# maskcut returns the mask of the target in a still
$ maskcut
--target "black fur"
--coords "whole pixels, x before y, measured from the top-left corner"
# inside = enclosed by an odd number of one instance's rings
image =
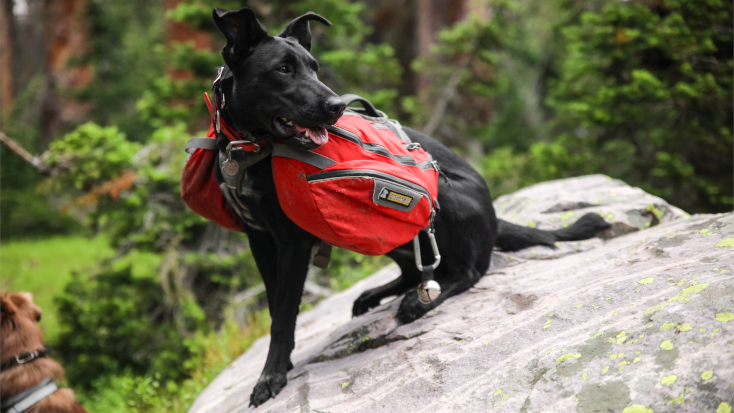
[[[308,149],[315,145],[277,122],[282,116],[306,127],[335,123],[344,107],[338,96],[317,79],[318,64],[309,52],[311,41],[308,20],[330,24],[326,19],[311,13],[296,19],[278,36],[268,37],[250,9],[230,11],[216,9],[213,20],[228,39],[222,53],[229,70],[221,83],[227,103],[223,113],[224,120],[242,134],[249,132],[256,136],[270,135],[285,143]],[[387,285],[366,291],[354,302],[353,315],[358,316],[377,306],[383,297],[405,294],[396,317],[406,324],[422,316],[448,298],[472,287],[488,270],[493,247],[500,236],[498,245],[510,249],[540,244],[551,245],[557,240],[588,238],[595,234],[585,222],[560,231],[548,232],[527,229],[502,222],[499,232],[491,197],[484,180],[468,163],[431,137],[406,127],[405,132],[436,159],[448,179],[439,179],[438,197],[442,209],[435,221],[436,235],[442,258],[441,265],[435,270],[435,278],[443,289],[437,300],[427,305],[419,303],[415,289],[422,276],[415,266],[410,243],[387,253],[401,268],[401,276]],[[250,398],[252,405],[257,406],[278,394],[287,381],[286,374],[291,367],[290,355],[294,345],[295,324],[313,246],[319,240],[300,228],[285,215],[278,201],[271,163],[266,159],[246,170],[253,187],[241,198],[257,223],[246,228],[253,254],[265,285],[272,322],[270,348],[265,366]],[[431,248],[423,248],[423,262],[432,262]],[[422,243],[429,246],[426,236]]]
[[[525,248],[537,245],[544,245],[555,249],[555,243],[558,241],[572,241],[588,239],[594,237],[597,233],[610,227],[598,214],[592,213],[587,213],[573,224],[565,228],[551,231],[546,231],[522,226],[510,223],[503,220],[498,220],[499,224],[499,235],[495,247],[504,251],[516,251]]]

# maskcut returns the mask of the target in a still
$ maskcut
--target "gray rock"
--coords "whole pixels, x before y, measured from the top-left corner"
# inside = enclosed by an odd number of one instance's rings
[[[604,235],[606,239],[654,226],[658,224],[689,216],[688,214],[676,207],[670,205],[662,199],[647,193],[639,188],[629,186],[623,182],[604,175],[590,175],[576,178],[564,179],[537,184],[508,195],[498,197],[494,204],[499,217],[513,223],[544,229],[557,229],[567,226],[586,213],[595,211],[613,225]]]
[[[408,325],[399,325],[394,316],[400,300],[388,302],[358,318],[350,318],[352,302],[364,289],[380,285],[398,276],[398,268],[389,266],[345,291],[325,299],[313,309],[299,315],[293,361],[297,365],[288,375],[289,383],[276,398],[255,409],[248,407],[250,393],[266,360],[269,338],[262,338],[217,377],[197,399],[189,412],[404,412],[621,412],[626,413],[723,411],[734,402],[734,213],[685,217],[683,212],[656,199],[652,204],[667,211],[655,226],[607,240],[590,242],[591,247],[572,253],[538,259],[496,253],[490,272],[471,290],[452,298],[422,318]],[[551,207],[541,197],[553,198],[557,210],[594,201],[590,182],[598,182],[605,177],[587,177],[538,185],[542,190],[537,196],[523,189],[525,205],[518,201],[516,214],[503,204],[501,213],[523,224],[532,219],[549,228],[551,222],[535,218],[564,212],[542,213]],[[552,188],[585,188],[589,194],[555,200]],[[599,197],[599,201],[625,218],[627,209],[609,198]],[[651,195],[636,193],[641,207]],[[633,191],[615,183],[618,195]]]

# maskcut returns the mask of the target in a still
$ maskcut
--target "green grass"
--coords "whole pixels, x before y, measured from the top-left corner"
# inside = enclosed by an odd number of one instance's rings
[[[52,299],[60,293],[71,278],[73,272],[92,272],[100,260],[113,257],[114,252],[104,237],[90,238],[79,236],[59,236],[45,239],[19,240],[4,242],[0,246],[0,290],[12,292],[25,291],[33,294],[35,303],[43,309],[43,316],[39,325],[47,342],[53,343],[59,331],[55,306]],[[160,263],[160,258],[154,255],[133,251],[130,255],[116,262],[114,266],[132,264],[134,276],[155,276]]]
[[[94,268],[98,260],[111,257],[113,253],[106,240],[100,238],[92,239],[79,236],[70,236],[22,241],[12,241],[0,244],[0,290],[14,292],[25,291],[33,294],[35,303],[43,309],[43,316],[39,325],[46,341],[53,342],[59,331],[53,301],[53,297],[62,291],[66,283],[70,280],[72,272]]]

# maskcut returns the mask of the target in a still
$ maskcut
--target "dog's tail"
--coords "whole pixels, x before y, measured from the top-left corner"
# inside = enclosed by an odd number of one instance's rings
[[[597,232],[609,228],[610,224],[597,214],[593,213],[587,213],[573,224],[567,227],[556,230],[548,231],[526,227],[510,223],[500,219],[499,221],[498,237],[495,246],[504,251],[515,251],[533,246],[541,245],[555,248],[555,242],[560,241],[568,241],[585,240],[594,237]]]

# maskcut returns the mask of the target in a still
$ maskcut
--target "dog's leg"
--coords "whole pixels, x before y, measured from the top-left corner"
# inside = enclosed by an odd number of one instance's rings
[[[269,310],[272,318],[274,310],[276,292],[278,252],[277,246],[273,237],[269,232],[248,229],[247,233],[248,237],[249,245],[265,287],[267,296]]]
[[[251,250],[266,289],[269,310],[272,320],[277,292],[277,273],[278,253],[277,246],[273,237],[270,233],[263,231],[248,229],[248,238]],[[288,363],[288,372],[294,367],[290,360]]]
[[[290,361],[290,355],[294,347],[294,335],[297,316],[310,257],[312,240],[307,237],[299,237],[294,234],[288,241],[278,245],[277,262],[276,287],[271,314],[272,319],[270,347],[265,366],[257,383],[251,395],[251,405],[259,406],[270,398],[276,396],[287,383],[286,375]]]
[[[400,248],[390,252],[386,255],[393,259],[401,269],[401,273],[400,277],[384,285],[363,292],[355,301],[353,305],[353,316],[358,316],[364,314],[372,308],[377,307],[382,299],[390,296],[401,295],[412,287],[417,286],[421,278],[421,274],[415,266],[415,262],[411,249]],[[410,243],[408,248],[412,248],[412,243]]]
[[[419,301],[416,288],[412,288],[408,290],[399,307],[396,317],[403,323],[409,323],[423,316],[429,311],[435,308],[448,298],[458,294],[472,287],[481,278],[482,274],[474,268],[465,268],[456,273],[456,275],[445,278],[437,278],[442,290],[441,293],[437,299],[428,304],[424,304]]]
[[[406,279],[401,276],[396,279],[384,285],[363,292],[355,301],[353,305],[353,316],[358,316],[363,314],[375,307],[379,305],[382,299],[390,296],[399,295],[406,291],[410,286]]]

